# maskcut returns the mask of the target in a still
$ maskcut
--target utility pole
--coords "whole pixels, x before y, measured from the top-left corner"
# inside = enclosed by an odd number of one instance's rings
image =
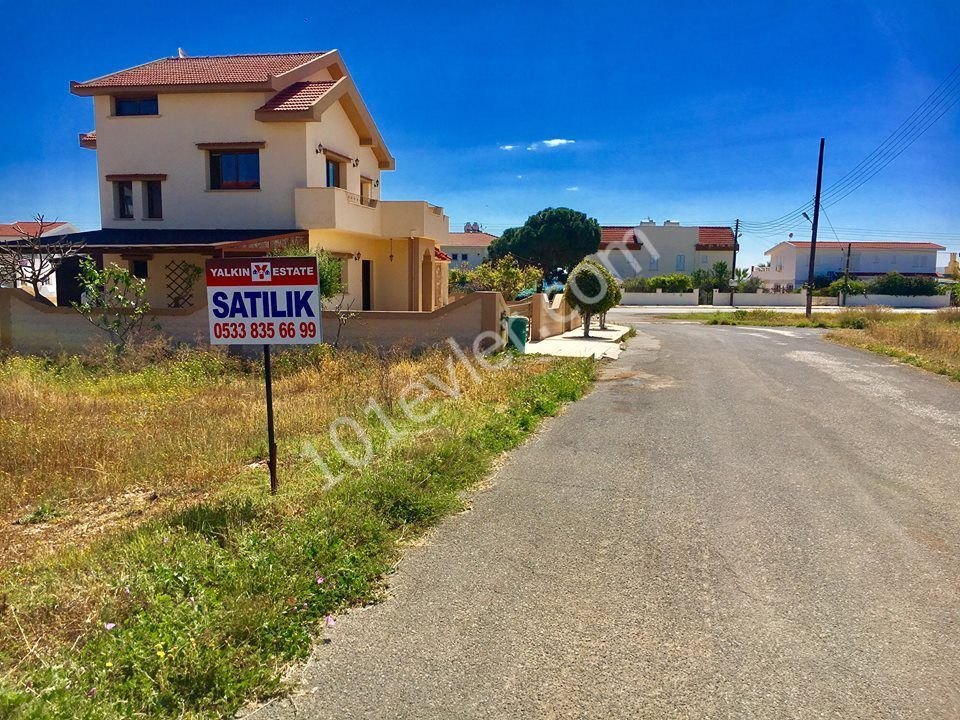
[[[818,167],[814,207],[814,213],[812,223],[812,229],[808,276],[806,303],[806,317],[809,319],[812,313],[812,302],[814,282],[815,258],[818,226],[819,218],[823,163],[825,139],[821,138],[820,142]]]
[[[848,244],[845,261],[843,304],[846,306],[848,291],[849,293],[849,276],[851,253],[852,243],[848,242]]]
[[[736,218],[735,227],[733,237],[734,241],[733,248],[733,252],[731,272],[730,306],[733,307],[734,303],[734,295],[735,287],[734,283],[736,278],[736,263],[739,229],[739,218]]]

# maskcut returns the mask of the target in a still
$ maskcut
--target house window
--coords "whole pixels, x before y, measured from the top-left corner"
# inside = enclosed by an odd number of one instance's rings
[[[226,150],[224,151],[210,151],[209,155],[210,165],[210,188],[214,190],[229,189],[260,189],[259,150]]]
[[[131,273],[137,278],[146,280],[148,277],[148,260],[133,260],[130,265]]]
[[[343,182],[344,178],[343,163],[339,161],[328,158],[326,161],[326,181],[327,187],[333,187],[344,188]]]
[[[701,264],[703,265],[707,265],[708,263],[708,258],[706,255],[702,255],[701,258]]]
[[[131,181],[118,181],[114,183],[115,209],[115,217],[121,219],[133,219],[133,190]]]
[[[652,271],[659,271],[659,256],[656,257],[651,257],[650,261],[650,265],[649,269]]]
[[[155,180],[152,180],[143,182],[144,190],[144,204],[146,208],[146,217],[150,219],[162,219],[162,200],[161,181]]]
[[[158,115],[158,100],[157,96],[146,96],[144,97],[116,97],[114,101],[114,114],[117,116],[141,116]]]
[[[676,270],[681,271],[685,270],[685,255],[676,255]]]
[[[914,268],[916,268],[920,266],[920,262],[921,256],[919,255],[913,255],[912,264]]]
[[[362,199],[369,199],[372,197],[372,193],[373,183],[371,179],[362,177],[360,183],[360,195]]]

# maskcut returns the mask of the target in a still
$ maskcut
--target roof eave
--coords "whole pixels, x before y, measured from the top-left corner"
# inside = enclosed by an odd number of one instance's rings
[[[90,87],[72,80],[70,86],[70,93],[79,96],[113,95],[119,93],[142,93],[147,92],[159,94],[183,93],[238,92],[270,92],[274,90],[269,81],[265,82],[257,82],[174,84],[115,85]]]

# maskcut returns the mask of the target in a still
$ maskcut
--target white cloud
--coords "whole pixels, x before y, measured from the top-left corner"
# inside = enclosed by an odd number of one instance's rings
[[[529,151],[536,151],[542,148],[550,149],[560,147],[566,145],[573,144],[577,141],[571,139],[557,138],[533,142],[527,145],[526,149]]]
[[[523,175],[518,175],[516,176],[518,180],[523,178]]]
[[[566,190],[571,192],[575,192],[580,190],[579,186],[570,186],[572,187],[567,187]]]
[[[510,151],[516,149],[518,145],[510,144],[504,144],[506,145],[501,145],[500,144],[499,149],[506,151]]]

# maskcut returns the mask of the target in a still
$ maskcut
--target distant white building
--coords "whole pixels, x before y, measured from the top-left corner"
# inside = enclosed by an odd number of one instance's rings
[[[829,276],[838,277],[844,274],[848,247],[850,247],[850,276],[859,279],[869,279],[891,272],[897,272],[906,276],[937,277],[937,253],[946,249],[938,244],[926,242],[875,242],[857,241],[849,242],[824,241],[817,243],[814,276]],[[791,291],[802,286],[808,279],[810,251],[810,241],[787,240],[764,252],[770,259],[769,266],[753,267],[753,275],[761,279],[765,287],[774,290]]]
[[[0,243],[20,240],[24,234],[35,236],[41,227],[37,221],[20,221],[9,223],[0,223]],[[78,232],[78,228],[68,222],[57,221],[57,222],[44,222],[42,237],[58,236]],[[52,275],[41,287],[41,293],[52,301],[56,302],[56,276]]]
[[[466,223],[463,232],[450,232],[445,243],[440,245],[440,250],[451,257],[451,268],[463,268],[472,269],[487,259],[489,244],[498,237],[482,231],[477,223]]]

